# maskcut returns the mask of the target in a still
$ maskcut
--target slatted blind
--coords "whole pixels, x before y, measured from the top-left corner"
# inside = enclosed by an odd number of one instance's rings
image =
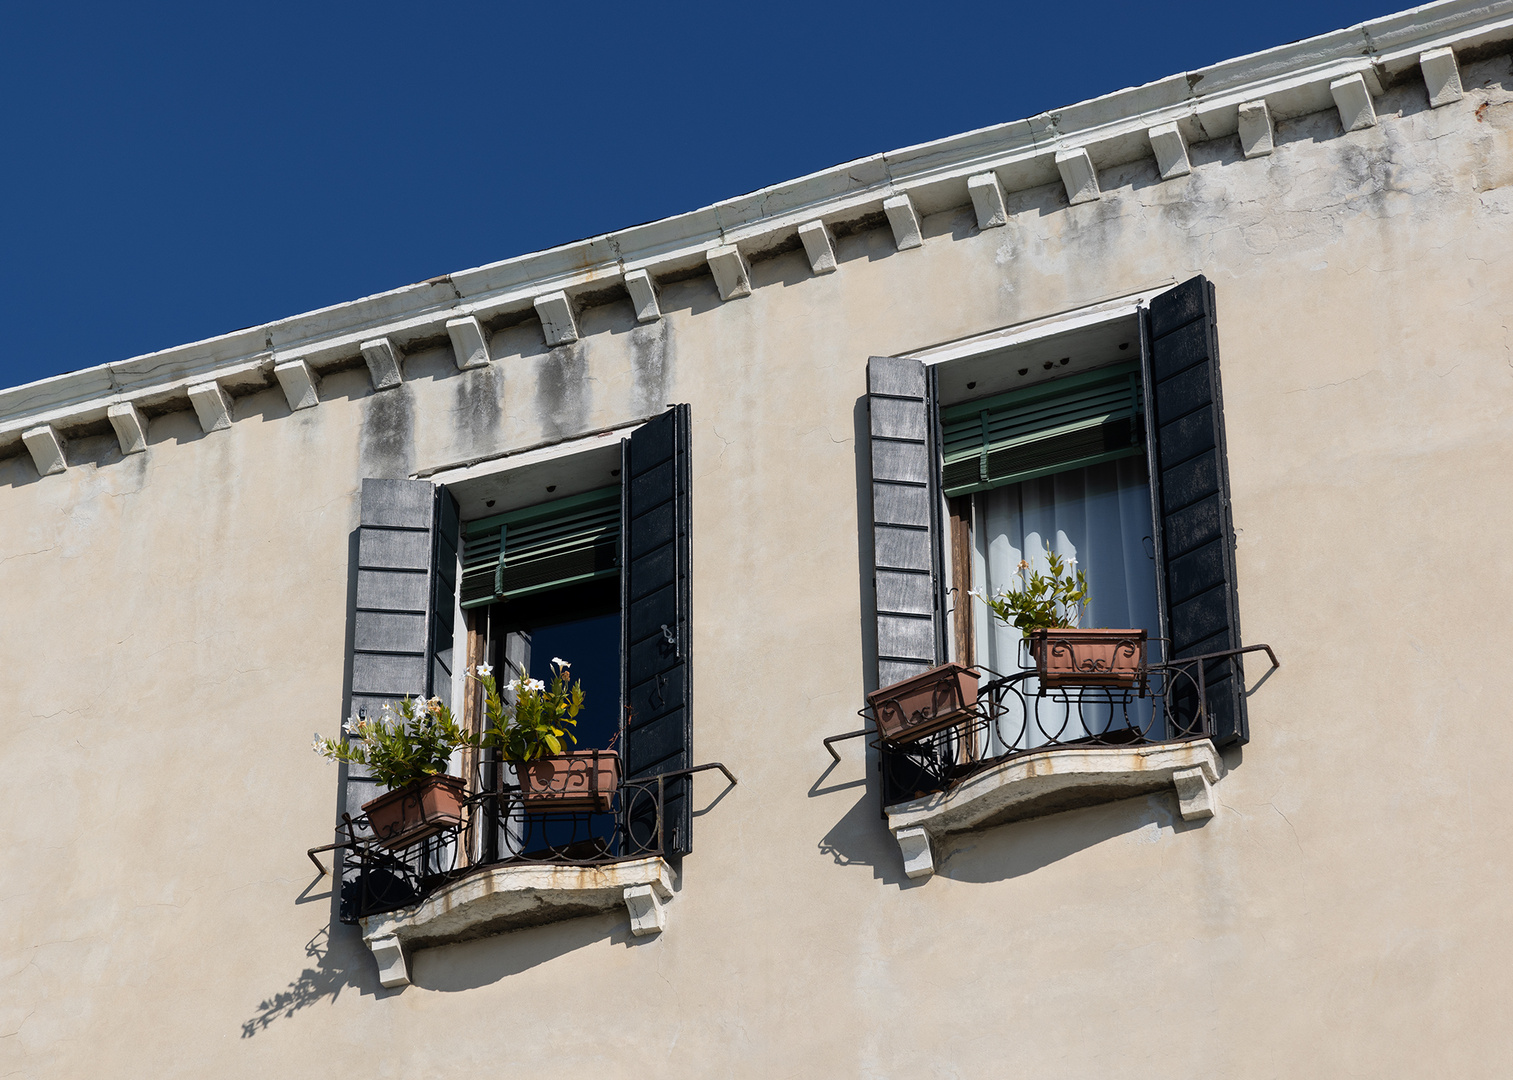
[[[620,526],[620,487],[616,485],[467,523],[463,528],[464,545],[461,602],[464,609],[536,593],[617,573]]]
[[[943,481],[946,496],[955,497],[1142,453],[1143,399],[1139,361],[1131,361],[941,410]]]

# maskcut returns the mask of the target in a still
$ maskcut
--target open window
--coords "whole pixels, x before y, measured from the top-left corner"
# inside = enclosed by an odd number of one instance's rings
[[[596,754],[586,797],[531,803],[523,768],[501,762],[493,750],[461,752],[451,771],[466,778],[466,806],[459,822],[397,850],[376,842],[363,831],[362,804],[378,793],[372,781],[344,769],[343,920],[361,923],[389,986],[407,982],[404,950],[624,904],[637,934],[660,931],[680,857],[691,851],[691,569],[690,410],[683,404],[622,434],[460,470],[437,480],[367,480],[363,485],[354,622],[351,705],[371,710],[405,696],[441,696],[477,731],[483,727],[482,694],[468,671],[489,662],[501,687],[517,675],[549,681],[552,658],[568,658],[587,698],[577,726],[578,748]],[[597,764],[613,749],[619,776],[603,782]]]
[[[1218,749],[1247,739],[1237,596],[1212,284],[1200,277],[1167,291],[1120,301],[911,357],[873,357],[869,365],[878,667],[877,684],[885,688],[953,661],[977,676],[909,706],[900,694],[872,704],[943,721],[890,735],[879,726],[882,801],[895,836],[912,830],[917,841],[945,824],[1021,816],[1137,793],[1147,787],[1201,780],[1201,791],[1182,806],[1189,817],[1212,812],[1208,786],[1223,772]],[[1097,677],[1052,679],[1030,654],[1020,630],[991,618],[982,599],[1013,583],[1023,562],[1042,569],[1049,549],[1085,573],[1091,599],[1082,624],[1141,631],[1150,640],[1136,676],[1117,682]]]

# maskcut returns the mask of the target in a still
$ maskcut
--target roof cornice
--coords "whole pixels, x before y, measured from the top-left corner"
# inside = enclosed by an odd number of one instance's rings
[[[550,310],[550,343],[576,340],[573,298],[628,285],[642,322],[657,319],[654,279],[710,263],[725,300],[749,293],[745,257],[791,240],[802,226],[811,225],[802,238],[817,273],[835,269],[824,257],[828,227],[886,211],[900,248],[918,244],[917,215],[973,202],[984,227],[1001,223],[1002,193],[1065,180],[1072,202],[1098,197],[1096,170],[1156,154],[1164,177],[1187,172],[1187,144],[1236,133],[1242,105],[1265,117],[1268,153],[1271,120],[1338,107],[1346,118],[1347,97],[1380,94],[1382,85],[1424,62],[1426,54],[1473,49],[1513,39],[1513,0],[1443,0],[1344,29],[1088,100],[1051,112],[857,160],[685,213],[201,341],[0,390],[0,450],[20,438],[56,441],[56,431],[104,421],[110,408],[188,406],[188,388],[212,380],[229,390],[270,384],[276,366],[305,365],[304,374],[353,359],[378,343],[400,358],[406,344],[461,331],[446,324]],[[1347,120],[1346,128],[1376,122],[1367,97],[1368,120]],[[292,407],[303,408],[281,374]]]

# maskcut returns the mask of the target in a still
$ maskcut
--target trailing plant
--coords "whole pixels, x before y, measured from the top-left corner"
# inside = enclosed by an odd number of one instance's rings
[[[480,737],[465,730],[440,698],[414,699],[406,697],[397,708],[386,702],[377,717],[355,716],[342,727],[346,739],[314,737],[313,749],[326,758],[364,766],[378,783],[393,789],[446,772],[453,752],[464,747],[477,748],[481,743]]]
[[[1046,545],[1047,573],[1031,569],[1028,561],[1020,560],[1014,576],[1019,580],[1017,586],[1001,590],[991,598],[976,593],[987,605],[995,618],[1019,628],[1026,639],[1038,629],[1071,628],[1077,626],[1088,602],[1087,582],[1083,572],[1076,570],[1076,556],[1064,560]]]
[[[561,754],[571,745],[576,745],[576,717],[585,703],[581,681],[572,679],[569,662],[554,657],[552,683],[549,688],[543,681],[522,676],[507,684],[513,700],[506,703],[488,665],[478,665],[473,676],[484,688],[487,727],[483,737],[486,745],[497,747],[503,761],[526,763],[551,755]]]

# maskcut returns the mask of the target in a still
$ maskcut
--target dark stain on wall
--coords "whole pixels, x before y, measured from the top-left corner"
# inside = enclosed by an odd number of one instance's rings
[[[590,412],[590,389],[588,385],[587,345],[580,341],[552,349],[540,363],[536,383],[536,399],[537,415],[541,417],[543,433],[549,440],[578,434],[585,430]]]
[[[501,431],[503,422],[502,397],[503,392],[504,366],[495,362],[486,367],[461,371],[453,386],[452,420],[459,435],[459,445],[466,450],[467,455],[490,453],[502,447]]]
[[[632,414],[636,416],[649,416],[661,412],[669,402],[668,389],[670,385],[671,345],[668,321],[664,318],[647,325],[638,326],[630,332],[632,374]]]
[[[367,400],[362,427],[360,454],[361,476],[375,478],[405,478],[412,472],[414,455],[414,408],[411,387],[402,384],[394,388],[373,393]]]

